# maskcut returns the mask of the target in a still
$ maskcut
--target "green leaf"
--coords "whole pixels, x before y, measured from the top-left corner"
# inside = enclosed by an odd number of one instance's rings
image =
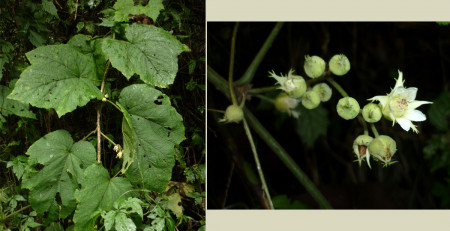
[[[115,215],[116,217],[117,211],[115,210],[113,210],[108,212],[104,211],[102,213],[102,215],[101,215],[104,220],[105,230],[111,230],[114,225],[115,219]]]
[[[310,110],[300,106],[300,116],[297,120],[297,132],[300,136],[303,142],[310,147],[312,147],[319,136],[326,135],[329,124],[328,111],[320,105],[317,108]]]
[[[57,10],[52,0],[42,0],[42,2],[43,10],[54,16],[58,17],[57,12]]]
[[[19,180],[20,180],[24,173],[25,169],[27,166],[27,157],[23,156],[24,155],[20,155],[16,157],[14,157],[10,160],[12,161],[7,162],[7,168],[13,167],[12,170],[13,172]]]
[[[129,19],[129,14],[135,15],[138,14],[144,14],[153,19],[155,22],[160,12],[164,7],[162,3],[163,0],[149,0],[147,5],[143,6],[139,5],[135,6],[133,0],[117,0],[117,1],[113,7],[116,11],[115,13],[114,20],[118,22],[127,22]]]
[[[143,204],[143,203],[140,199],[131,197],[126,200],[120,200],[120,199],[116,201],[114,207],[119,210],[127,214],[137,213],[143,220],[143,210],[141,204]]]
[[[176,216],[177,218],[181,218],[183,215],[183,208],[181,205],[181,197],[179,193],[172,193],[168,198],[168,203],[167,208],[171,210]]]
[[[64,230],[63,226],[59,223],[52,222],[49,226],[46,227],[44,231],[64,231]]]
[[[167,186],[172,174],[172,169],[175,163],[175,146],[185,139],[182,118],[170,104],[170,98],[159,91],[145,84],[127,86],[123,89],[119,97],[119,102],[129,113],[134,130],[135,146],[137,154],[137,158],[131,165],[126,173],[127,176],[133,184],[137,184],[144,188],[158,192],[163,192]]]
[[[134,145],[135,141],[134,135],[134,131],[130,116],[126,109],[118,102],[117,103],[117,104],[120,108],[124,116],[122,122],[123,145],[123,160],[121,172],[124,174],[132,163],[133,163],[136,157],[136,150]]]
[[[11,89],[5,86],[1,85],[0,86],[0,113],[5,117],[13,114],[22,117],[24,117],[36,119],[36,117],[34,113],[29,110],[29,105],[20,102],[15,100],[9,99],[6,97],[11,93]]]
[[[74,198],[74,193],[78,186],[83,180],[83,169],[90,164],[95,163],[96,159],[96,153],[94,148],[89,142],[83,141],[74,143],[69,133],[65,130],[58,130],[46,135],[37,141],[28,149],[27,153],[32,160],[46,166],[30,179],[24,179],[21,187],[30,189],[30,194],[29,199],[33,208],[38,214],[42,215],[48,211],[48,219],[53,220],[66,217],[72,213],[76,206],[76,202]]]
[[[433,104],[429,107],[428,113],[430,122],[438,129],[442,131],[444,131],[448,130],[449,126],[450,106],[449,101],[450,103],[450,92],[442,92],[437,99],[433,100]]]
[[[134,231],[136,230],[136,226],[132,220],[133,219],[128,218],[126,214],[121,212],[115,216],[115,229],[118,231]]]
[[[102,210],[108,211],[113,209],[114,202],[123,194],[132,189],[132,186],[128,179],[120,177],[110,178],[107,170],[100,164],[94,164],[87,168],[84,173],[84,179],[81,190],[75,192],[75,198],[79,203],[75,212],[73,219],[75,223],[75,230],[93,230],[94,228],[95,222]]]
[[[96,86],[96,81],[101,81],[96,74],[96,63],[92,61],[92,58],[79,52],[70,45],[62,45],[44,46],[27,53],[27,57],[32,65],[25,69],[20,78],[17,82],[13,91],[8,97],[41,108],[54,108],[60,117],[68,112],[75,110],[77,106],[84,106],[93,98],[101,99],[102,95],[100,91]]]
[[[98,87],[101,84],[100,80],[102,79],[105,72],[107,58],[103,52],[102,48],[102,44],[103,40],[101,39],[95,39],[93,40],[91,36],[80,34],[74,36],[69,40],[67,44],[71,46],[81,53],[88,57],[91,61],[91,62],[95,63],[95,67],[97,76],[95,83]]]
[[[113,67],[117,69],[128,79],[136,73],[146,83],[161,87],[166,87],[173,82],[178,70],[178,54],[188,49],[172,35],[163,29],[150,25],[143,25],[133,24],[125,28],[125,36],[128,41],[124,41],[112,39],[104,39],[102,48],[109,58]]]

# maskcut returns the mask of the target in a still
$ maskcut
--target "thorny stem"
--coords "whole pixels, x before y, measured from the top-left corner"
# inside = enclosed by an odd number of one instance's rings
[[[331,78],[327,78],[327,80],[340,94],[344,97],[348,97],[348,95],[342,87],[336,82]]]
[[[372,123],[370,123],[370,124],[372,131],[373,132],[375,137],[378,137],[379,135],[377,130],[374,124]]]
[[[229,89],[232,101],[232,102],[234,105],[238,105],[238,103],[234,92],[233,79],[234,62],[235,54],[235,45],[237,32],[239,24],[239,22],[236,22],[233,32],[232,38],[231,49],[230,61],[229,70],[228,81]]]
[[[266,202],[269,206],[270,209],[274,209],[273,203],[269,192],[268,187],[266,183],[262,169],[257,152],[252,136],[251,132],[249,128],[245,118],[244,117],[243,122],[245,131],[251,146],[251,147],[254,157],[256,163],[257,171],[258,171],[262,186],[263,189],[266,195]]]

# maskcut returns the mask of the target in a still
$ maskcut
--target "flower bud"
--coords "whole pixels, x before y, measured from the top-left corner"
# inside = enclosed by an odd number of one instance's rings
[[[331,98],[332,94],[332,89],[327,85],[329,84],[323,83],[318,83],[320,84],[316,84],[313,88],[313,91],[317,92],[319,95],[320,99],[322,102],[326,102]]]
[[[298,105],[299,103],[299,99],[292,98],[290,97],[285,93],[280,93],[276,98],[274,104],[277,110],[281,112],[288,113],[288,114],[294,116],[292,117],[298,118],[299,114],[300,113],[291,109],[295,109]]]
[[[336,75],[341,76],[347,73],[350,69],[350,63],[347,57],[343,54],[337,54],[339,55],[335,55],[330,59],[329,64],[329,69],[332,73]]]
[[[350,97],[344,97],[339,100],[337,106],[337,111],[338,115],[344,119],[349,120],[354,118],[358,115],[360,111],[360,107],[358,103],[354,98]]]
[[[362,113],[364,120],[370,123],[374,123],[379,121],[381,119],[382,115],[382,113],[380,107],[376,104],[372,103],[368,103],[370,104],[365,105],[362,111]]]
[[[395,153],[397,149],[396,148],[396,142],[390,137],[385,135],[381,135],[377,137],[369,144],[369,149],[370,155],[371,155],[377,159],[385,163],[389,163],[391,159],[391,158]]]
[[[373,141],[373,138],[371,136],[365,135],[359,135],[355,140],[353,144],[353,149],[358,159],[359,165],[361,165],[362,158],[366,158],[369,168],[371,168],[370,163],[370,153],[368,148],[369,144]]]
[[[305,58],[304,68],[305,72],[308,76],[312,78],[316,78],[320,77],[324,73],[326,64],[325,65],[325,61],[320,57],[316,56],[312,56],[306,55]]]
[[[229,123],[233,122],[238,123],[243,119],[243,111],[241,107],[237,105],[231,105],[227,107],[224,118],[219,121],[222,122]]]
[[[309,109],[313,109],[317,107],[320,103],[320,98],[319,94],[316,91],[310,90],[303,95],[302,100],[302,104],[305,108]]]

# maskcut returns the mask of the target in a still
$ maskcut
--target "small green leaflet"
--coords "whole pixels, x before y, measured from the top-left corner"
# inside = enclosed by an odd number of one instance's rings
[[[297,133],[300,135],[301,139],[307,146],[312,147],[319,136],[326,135],[327,130],[330,123],[328,117],[328,111],[319,105],[317,108],[310,110],[307,109],[302,106],[300,112],[300,116],[297,120]]]
[[[146,83],[161,87],[166,87],[173,82],[178,70],[178,54],[189,49],[168,32],[152,25],[143,25],[133,24],[125,28],[126,33],[125,36],[128,41],[124,41],[112,39],[104,39],[102,48],[109,58],[113,67],[117,69],[129,80],[135,73],[140,76],[141,80]]]
[[[32,206],[35,211],[42,216],[46,212],[48,212],[48,219],[53,220],[66,217],[72,213],[76,206],[76,202],[74,198],[74,193],[78,186],[83,180],[83,169],[96,161],[96,152],[94,147],[88,141],[82,141],[74,143],[69,133],[65,130],[58,130],[46,135],[37,141],[28,149],[27,153],[31,159],[45,166],[45,167],[32,177],[28,179],[24,177],[22,187],[30,189],[30,194],[29,199]]]
[[[58,17],[57,12],[57,10],[55,6],[54,5],[52,0],[43,0],[42,3],[43,10],[44,10],[50,14],[56,17]]]
[[[84,106],[93,98],[101,99],[102,95],[95,82],[101,80],[97,75],[96,64],[89,56],[81,53],[68,44],[62,45],[44,46],[27,53],[27,57],[32,65],[22,72],[21,76],[12,92],[8,97],[25,103],[29,103],[34,106],[42,108],[54,108],[59,117],[76,109],[77,106]]]
[[[75,230],[94,230],[95,221],[103,210],[108,211],[112,210],[114,202],[124,194],[132,189],[132,185],[128,179],[120,177],[110,178],[107,170],[100,164],[94,164],[87,168],[84,173],[84,179],[81,190],[75,192],[75,198],[79,203],[74,215],[73,219],[75,223]]]
[[[140,217],[142,221],[143,217],[143,211],[141,205],[143,202],[137,198],[131,198],[131,197],[126,200],[122,199],[123,197],[119,199],[114,203],[114,209],[108,212],[104,211],[102,212],[102,216],[104,220],[105,228],[107,231],[113,229],[113,227],[118,231],[136,230],[136,226],[132,219],[128,218],[127,214],[137,213]]]
[[[133,184],[137,184],[144,188],[158,192],[163,192],[167,186],[172,174],[172,169],[175,163],[175,146],[185,139],[184,132],[184,127],[181,115],[171,106],[169,98],[159,91],[145,84],[135,84],[127,87],[123,89],[119,97],[119,102],[129,113],[134,131],[135,146],[137,154],[136,160],[131,165],[125,174]]]
[[[9,99],[6,97],[11,93],[11,89],[6,86],[0,85],[0,117],[3,116],[5,117],[13,114],[22,117],[24,117],[36,119],[36,117],[34,113],[29,110],[29,105],[20,102],[15,100]]]
[[[153,19],[155,22],[160,12],[164,7],[162,3],[162,0],[149,0],[147,5],[143,6],[139,5],[135,6],[133,0],[117,0],[117,1],[113,7],[116,11],[115,13],[114,20],[117,22],[127,22],[129,19],[129,14],[135,15],[138,14],[144,14]]]

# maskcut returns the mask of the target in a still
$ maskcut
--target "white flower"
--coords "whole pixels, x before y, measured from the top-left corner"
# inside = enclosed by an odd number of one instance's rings
[[[297,118],[300,116],[300,112],[296,110],[295,110],[300,102],[300,99],[297,99],[289,97],[286,93],[280,93],[276,98],[274,102],[275,107],[281,112],[287,113],[295,118]]]
[[[420,111],[415,109],[420,106],[424,104],[430,104],[433,102],[425,101],[416,101],[417,88],[414,87],[406,88],[403,85],[404,82],[402,73],[399,69],[399,76],[396,82],[394,89],[386,96],[376,96],[368,100],[376,100],[380,102],[381,109],[384,116],[389,120],[393,121],[393,127],[396,121],[405,131],[409,131],[410,127],[414,132],[418,133],[416,126],[410,121],[422,121],[426,120],[426,116]]]
[[[278,89],[280,89],[286,92],[290,97],[297,98],[301,97],[306,91],[306,83],[303,77],[299,76],[293,74],[294,70],[292,69],[291,69],[286,77],[282,75],[280,76],[276,75],[274,71],[268,73],[271,75],[269,76],[275,78],[280,86]]]

